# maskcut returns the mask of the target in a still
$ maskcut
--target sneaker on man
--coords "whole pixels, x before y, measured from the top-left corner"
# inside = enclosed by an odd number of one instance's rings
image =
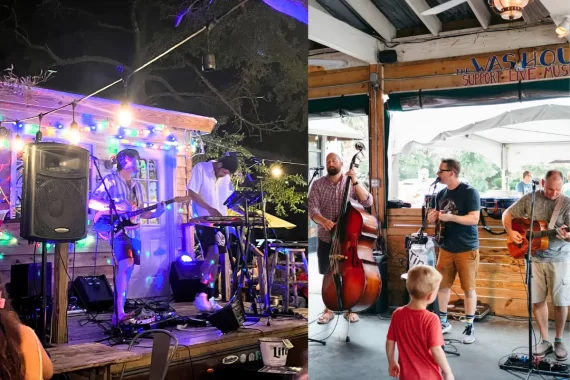
[[[443,334],[445,334],[451,331],[452,327],[450,323],[448,322],[442,322],[441,325]]]
[[[212,296],[209,300],[209,302],[212,308],[211,311],[218,311],[222,309],[223,307],[218,304],[216,299],[213,297]]]
[[[542,342],[537,345],[533,353],[537,356],[544,356],[549,354],[553,351],[553,347],[551,343],[547,341],[543,340]]]
[[[554,345],[554,351],[556,359],[560,361],[565,361],[568,357],[568,353],[564,345],[564,343],[560,342],[555,342]]]
[[[201,293],[195,296],[195,305],[198,311],[206,313],[209,313],[213,311],[213,307],[211,303],[208,299],[206,294],[205,293]]]
[[[470,344],[474,342],[475,342],[474,328],[473,325],[468,325],[470,326],[466,326],[464,331],[463,332],[464,336],[465,335],[463,339],[463,344]]]

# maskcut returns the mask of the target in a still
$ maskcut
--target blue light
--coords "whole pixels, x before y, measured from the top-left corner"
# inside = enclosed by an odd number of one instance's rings
[[[185,254],[180,257],[180,259],[181,261],[187,263],[192,261],[192,258],[188,255]]]

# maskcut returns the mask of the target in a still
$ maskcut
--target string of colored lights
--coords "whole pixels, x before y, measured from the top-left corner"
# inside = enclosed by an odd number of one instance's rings
[[[90,98],[120,83],[127,83],[128,79],[134,74],[142,70],[150,65],[178,48],[195,37],[207,30],[209,32],[220,22],[225,18],[248,2],[250,0],[243,0],[238,4],[231,8],[223,14],[207,23],[200,29],[189,36],[134,70],[128,75],[126,79],[122,78],[115,81],[105,86],[90,94],[74,100],[61,106],[43,113],[38,114],[16,120],[0,120],[0,129],[2,129],[2,123],[11,124],[16,127],[24,124],[23,122],[37,119],[41,122],[42,118],[49,115],[71,106],[75,109],[77,104]],[[173,144],[156,144],[150,143],[153,145],[147,147],[167,150],[171,149]],[[19,134],[16,134],[14,142],[18,151],[23,142]],[[37,125],[37,129],[35,133],[39,132],[44,126]],[[134,140],[123,139],[132,144]],[[71,124],[70,131],[75,123],[75,119]],[[0,132],[0,138],[4,139],[2,131]],[[192,149],[192,147],[184,147],[180,149]],[[6,146],[3,141],[0,146]]]

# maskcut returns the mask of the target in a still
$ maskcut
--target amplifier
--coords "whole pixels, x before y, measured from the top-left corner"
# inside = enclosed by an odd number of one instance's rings
[[[113,307],[114,303],[113,291],[105,275],[100,275],[96,276],[79,276],[73,281],[72,290],[76,295],[78,300],[78,305],[89,312],[101,312],[108,311]]]

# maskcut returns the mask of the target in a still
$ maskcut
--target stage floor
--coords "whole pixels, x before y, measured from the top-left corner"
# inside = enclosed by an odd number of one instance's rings
[[[289,353],[287,364],[294,366],[302,366],[307,344],[308,327],[306,317],[308,309],[297,309],[298,317],[289,318],[278,317],[270,319],[270,326],[267,325],[268,318],[263,318],[257,323],[246,322],[242,328],[224,335],[214,327],[190,327],[180,330],[175,326],[165,328],[173,333],[178,339],[178,349],[171,364],[171,368],[177,367],[173,376],[183,376],[187,378],[192,373],[194,379],[203,378],[197,373],[203,373],[209,368],[213,368],[219,365],[224,357],[234,355],[239,356],[238,365],[245,355],[248,363],[252,357],[260,361],[259,345],[258,338],[263,337],[280,337],[290,339],[295,346]],[[85,324],[86,314],[73,315],[68,317],[68,345],[97,342],[108,345],[113,345],[118,349],[127,350],[129,344],[116,344],[115,339],[106,339],[104,328],[110,328],[111,313],[99,314],[96,318],[99,323],[90,322]],[[128,376],[129,372],[133,375],[139,372],[142,378],[143,373],[149,367],[151,351],[152,340],[145,340],[133,347],[133,351],[144,355],[142,359],[128,364],[126,368],[125,378],[139,378]],[[178,316],[194,316],[199,314],[193,303],[170,303]],[[122,366],[117,365],[112,368],[112,374],[120,373]]]

